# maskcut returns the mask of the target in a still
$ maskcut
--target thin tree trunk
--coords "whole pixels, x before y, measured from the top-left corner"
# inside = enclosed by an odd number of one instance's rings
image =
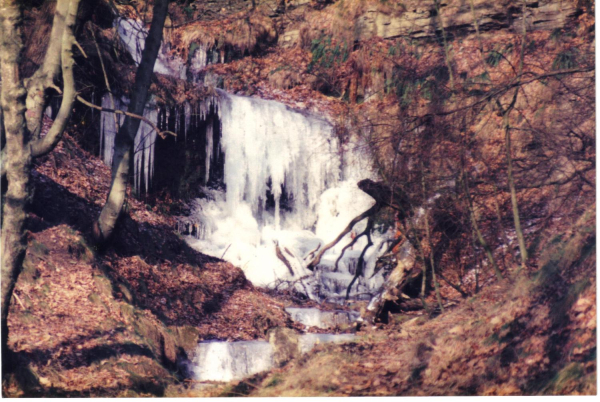
[[[56,6],[54,17],[47,50],[43,63],[34,74],[26,83],[27,91],[26,105],[27,109],[26,119],[28,128],[31,133],[33,138],[38,138],[40,134],[42,125],[42,118],[44,111],[48,104],[48,89],[53,85],[61,70],[62,39],[70,4],[70,0],[58,0]]]
[[[91,32],[99,59],[103,74],[105,82],[106,87],[108,92],[112,110],[116,109],[114,98],[111,88],[107,73],[105,67],[101,51],[96,38],[93,28],[90,28],[90,32]],[[117,114],[113,114],[113,119],[115,127],[115,132],[119,132],[119,126]]]
[[[511,138],[510,115],[515,106],[517,100],[522,73],[523,69],[526,37],[526,21],[525,16],[526,6],[526,2],[523,0],[522,5],[522,12],[523,18],[521,51],[518,70],[516,78],[516,87],[510,104],[504,109],[497,98],[497,102],[503,117],[503,121],[505,132],[505,148],[507,160],[507,176],[508,185],[511,196],[512,211],[516,234],[518,240],[521,256],[521,269],[525,269],[528,256],[528,254],[521,225],[517,198],[513,172],[513,167]]]
[[[475,232],[477,238],[480,244],[484,249],[489,261],[492,265],[496,275],[499,280],[503,280],[504,278],[493,256],[491,249],[485,240],[479,228],[473,205],[472,204],[470,192],[468,187],[466,174],[463,168],[463,186],[466,198],[467,198],[467,204],[469,211],[469,215],[471,219],[472,225]]]
[[[127,116],[116,137],[112,168],[112,174],[111,187],[105,204],[97,221],[94,225],[93,235],[97,243],[103,243],[112,235],[118,218],[122,211],[125,200],[129,174],[130,160],[132,156],[132,150],[136,134],[140,124],[140,120],[131,118]],[[128,111],[142,116],[146,104],[148,91],[153,73],[153,69],[158,53],[162,39],[164,23],[166,18],[168,0],[155,0],[151,27],[146,40],[140,64],[137,70],[134,87]]]
[[[450,87],[453,92],[454,90],[454,77],[451,62],[451,57],[448,43],[447,42],[447,38],[443,23],[440,10],[440,0],[435,0],[435,6],[438,19],[440,27],[442,34],[443,42],[445,57],[445,61],[448,69],[449,75]]]
[[[425,222],[426,238],[429,245],[430,262],[432,275],[432,279],[434,286],[436,297],[438,304],[442,313],[444,312],[444,308],[442,302],[439,286],[436,276],[435,267],[435,262],[433,250],[433,244],[431,239],[430,232],[428,217],[428,211],[429,210],[425,209],[424,220]],[[423,199],[426,200],[426,191],[424,174],[422,169],[422,183]]]
[[[505,133],[505,146],[507,161],[507,177],[511,198],[512,210],[514,223],[520,251],[521,255],[521,268],[525,268],[528,255],[520,220],[516,190],[513,173],[513,167],[511,151],[511,141],[509,117],[509,111],[504,115]]]
[[[2,78],[0,101],[2,106],[6,140],[6,167],[8,184],[3,212],[3,221],[1,239],[2,246],[1,269],[1,295],[2,365],[3,373],[11,372],[11,352],[8,348],[8,315],[11,297],[18,277],[26,249],[25,239],[23,230],[26,217],[26,208],[29,191],[31,160],[29,148],[26,146],[29,134],[25,123],[25,89],[19,73],[19,63],[23,49],[22,32],[22,16],[19,1],[13,0],[0,0],[0,71]]]

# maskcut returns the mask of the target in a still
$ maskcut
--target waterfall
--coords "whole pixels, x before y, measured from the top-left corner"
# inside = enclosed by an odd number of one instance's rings
[[[244,270],[246,277],[257,286],[277,287],[290,282],[298,291],[318,300],[327,297],[341,298],[357,269],[357,262],[366,241],[363,237],[352,249],[346,251],[338,267],[334,266],[343,247],[351,241],[351,233],[324,255],[315,273],[305,268],[310,253],[334,239],[354,217],[370,208],[375,200],[357,188],[356,183],[363,178],[376,178],[366,156],[347,144],[341,145],[335,135],[332,124],[323,117],[291,109],[280,102],[230,94],[220,90],[197,105],[183,104],[184,141],[191,123],[204,122],[204,185],[212,184],[223,170],[223,182],[217,186],[226,190],[204,188],[205,196],[190,203],[192,213],[179,221],[179,226],[196,235],[187,239],[191,246],[206,254],[225,259]],[[162,45],[153,71],[185,80],[187,74],[194,83],[200,80],[206,66],[218,62],[217,54],[201,44],[190,50],[188,63],[171,55],[168,43]],[[135,189],[148,191],[154,169],[154,144],[157,134],[143,122],[135,140]],[[372,237],[374,244],[365,255],[365,275],[356,282],[355,293],[374,294],[384,281],[380,274],[373,276],[375,262],[388,234],[376,232]],[[147,30],[140,21],[130,19],[117,20],[118,35],[136,63],[140,62]],[[105,162],[110,164],[116,134],[113,114],[102,113],[101,147]],[[153,122],[158,121],[156,108],[148,106],[144,115]],[[356,225],[353,236],[365,229],[366,221]],[[124,108],[128,102],[122,98],[119,105]],[[216,109],[218,117],[208,115]]]
[[[264,214],[266,203],[265,194],[270,190],[274,199],[274,224],[277,229],[281,229],[281,196],[285,186],[293,208],[288,218],[301,227],[307,228],[315,222],[315,209],[318,198],[327,188],[336,185],[340,177],[339,143],[333,134],[332,125],[325,120],[290,110],[280,102],[232,95],[219,91],[221,101],[219,107],[222,124],[222,148],[225,155],[225,170],[226,198],[230,211],[234,211],[244,200],[250,205],[255,216],[259,217]]]

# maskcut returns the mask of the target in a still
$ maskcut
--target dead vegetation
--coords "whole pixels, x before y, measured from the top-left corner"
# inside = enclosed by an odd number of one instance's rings
[[[454,180],[455,189],[428,212],[432,236],[425,236],[425,227],[417,227],[422,249],[403,270],[414,276],[411,298],[418,301],[421,271],[435,265],[444,279],[438,280],[446,312],[431,319],[400,307],[397,290],[382,313],[389,324],[363,328],[356,344],[323,347],[267,374],[199,393],[212,396],[455,395],[596,394],[595,201],[593,14],[586,10],[562,29],[527,32],[523,78],[511,122],[518,198],[531,257],[524,272],[517,275],[519,261],[506,178],[503,122],[494,101],[509,102],[523,38],[508,29],[481,36],[455,36],[450,42],[453,89],[442,42],[410,38],[355,37],[356,22],[370,10],[394,17],[412,11],[399,3],[372,0],[292,7],[275,18],[269,9],[239,10],[222,15],[174,5],[165,33],[173,55],[188,61],[199,46],[216,54],[217,62],[207,68],[227,91],[281,101],[299,109],[330,113],[344,142],[363,139],[379,164],[377,168],[390,187],[400,186],[421,202]],[[253,289],[239,269],[191,251],[173,232],[174,220],[166,211],[177,210],[177,200],[128,196],[128,210],[114,242],[104,250],[89,248],[89,225],[105,200],[111,174],[105,165],[78,145],[92,151],[97,134],[82,117],[64,142],[37,167],[27,259],[11,305],[11,347],[19,352],[25,369],[4,390],[5,395],[84,396],[195,395],[199,392],[176,383],[184,377],[173,368],[178,355],[192,349],[198,339],[262,339],[270,327],[292,325],[281,309],[284,303],[299,301],[289,294],[285,301]],[[84,98],[105,90],[90,29],[95,31],[113,90],[127,95],[133,81],[133,62],[119,45],[113,27],[100,21],[81,28],[81,43],[90,60],[79,57],[76,72]],[[50,6],[30,9],[24,70],[32,72],[42,59],[43,38],[49,31]],[[161,104],[172,106],[202,99],[205,93],[193,85],[157,74],[150,90]],[[483,246],[475,239],[473,220],[478,224],[506,281],[498,281]],[[428,306],[436,306],[433,283],[427,281],[425,299]],[[376,217],[393,225],[393,215]]]

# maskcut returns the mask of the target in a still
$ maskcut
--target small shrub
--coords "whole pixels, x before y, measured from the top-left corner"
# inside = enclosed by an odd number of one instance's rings
[[[552,65],[552,70],[572,69],[578,66],[577,57],[577,53],[575,49],[571,49],[559,53],[556,57]]]
[[[486,57],[485,61],[488,65],[492,67],[496,67],[499,63],[503,56],[502,53],[499,52],[495,50],[493,50],[489,52],[487,57]]]

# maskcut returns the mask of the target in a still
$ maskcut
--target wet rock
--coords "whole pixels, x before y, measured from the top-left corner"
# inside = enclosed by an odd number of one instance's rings
[[[268,333],[268,341],[273,347],[273,357],[275,365],[279,367],[283,366],[289,361],[299,356],[300,352],[299,340],[299,336],[293,329],[281,327],[271,329]]]

